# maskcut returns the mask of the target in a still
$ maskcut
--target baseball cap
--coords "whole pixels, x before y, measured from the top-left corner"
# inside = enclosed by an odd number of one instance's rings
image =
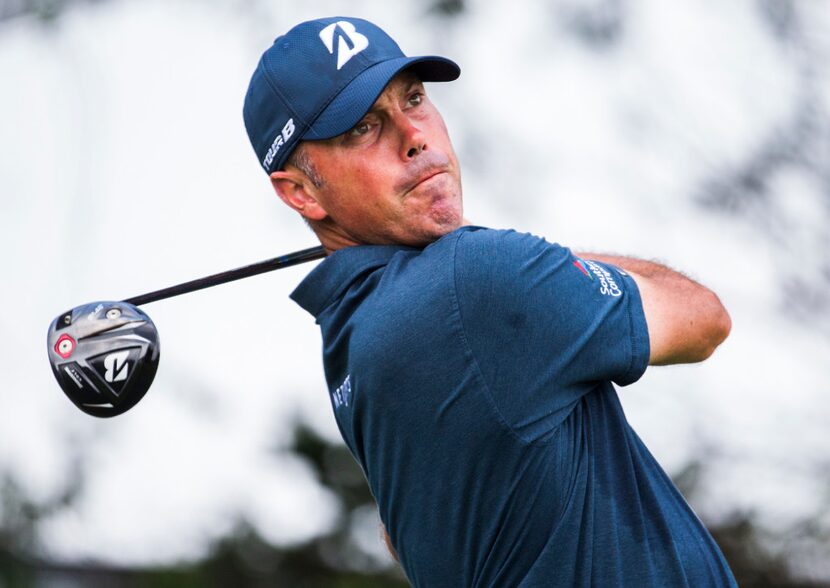
[[[424,81],[452,81],[460,75],[460,69],[456,63],[444,57],[432,56],[407,57],[392,38],[376,25],[363,19],[337,16],[303,22],[275,40],[272,46],[264,52],[252,76],[244,102],[243,115],[248,136],[260,162],[267,174],[280,169],[301,140],[319,140],[331,138],[346,132],[360,121],[392,78],[403,69],[410,68]]]

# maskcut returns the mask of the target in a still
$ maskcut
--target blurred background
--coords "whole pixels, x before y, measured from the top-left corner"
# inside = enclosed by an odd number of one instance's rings
[[[830,586],[830,66],[830,2],[823,0],[373,0],[284,2],[273,0],[5,0],[0,3],[0,244],[2,260],[0,331],[0,586],[70,587],[81,586],[405,586],[405,579],[379,540],[377,514],[360,472],[340,442],[323,380],[318,327],[287,295],[311,268],[302,266],[146,306],[161,333],[162,357],[154,386],[136,409],[109,421],[81,414],[62,394],[49,370],[45,346],[46,327],[61,311],[94,300],[119,299],[317,244],[311,232],[276,199],[248,144],[241,117],[242,98],[260,53],[278,36],[303,19],[339,14],[367,17],[388,30],[408,54],[438,53],[456,59],[464,72],[458,81],[427,88],[445,117],[462,164],[467,217],[477,224],[532,232],[579,250],[615,252],[663,260],[716,290],[733,316],[733,334],[712,359],[701,365],[653,369],[620,394],[629,420],[719,541],[742,586]]]

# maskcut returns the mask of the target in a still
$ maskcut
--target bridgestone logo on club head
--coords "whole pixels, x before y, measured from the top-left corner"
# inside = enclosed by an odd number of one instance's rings
[[[129,356],[129,352],[124,351],[111,354],[106,357],[104,363],[106,370],[104,377],[107,382],[111,383],[123,381],[127,379],[129,364],[127,360]]]

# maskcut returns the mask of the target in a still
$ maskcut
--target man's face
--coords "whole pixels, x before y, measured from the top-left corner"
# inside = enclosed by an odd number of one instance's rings
[[[307,185],[306,189],[325,213],[325,218],[314,227],[323,241],[321,229],[332,232],[336,242],[344,246],[356,244],[398,244],[424,246],[461,226],[463,214],[459,165],[441,115],[427,97],[422,84],[414,74],[404,71],[393,79],[369,111],[353,129],[335,138],[323,141],[307,141],[302,145],[322,181],[321,185]]]

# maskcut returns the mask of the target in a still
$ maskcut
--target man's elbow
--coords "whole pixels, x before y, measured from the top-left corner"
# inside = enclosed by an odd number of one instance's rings
[[[731,332],[731,319],[726,309],[714,292],[696,283],[686,282],[686,287],[679,292],[659,292],[659,283],[656,288],[651,280],[643,280],[640,289],[648,330],[650,345],[650,353],[649,364],[653,366],[701,362],[709,358]]]
[[[709,315],[708,327],[706,330],[706,336],[702,342],[700,351],[700,355],[697,361],[702,361],[709,358],[723,341],[727,338],[731,331],[732,325],[731,317],[726,309],[715,294],[711,292],[711,309]]]

